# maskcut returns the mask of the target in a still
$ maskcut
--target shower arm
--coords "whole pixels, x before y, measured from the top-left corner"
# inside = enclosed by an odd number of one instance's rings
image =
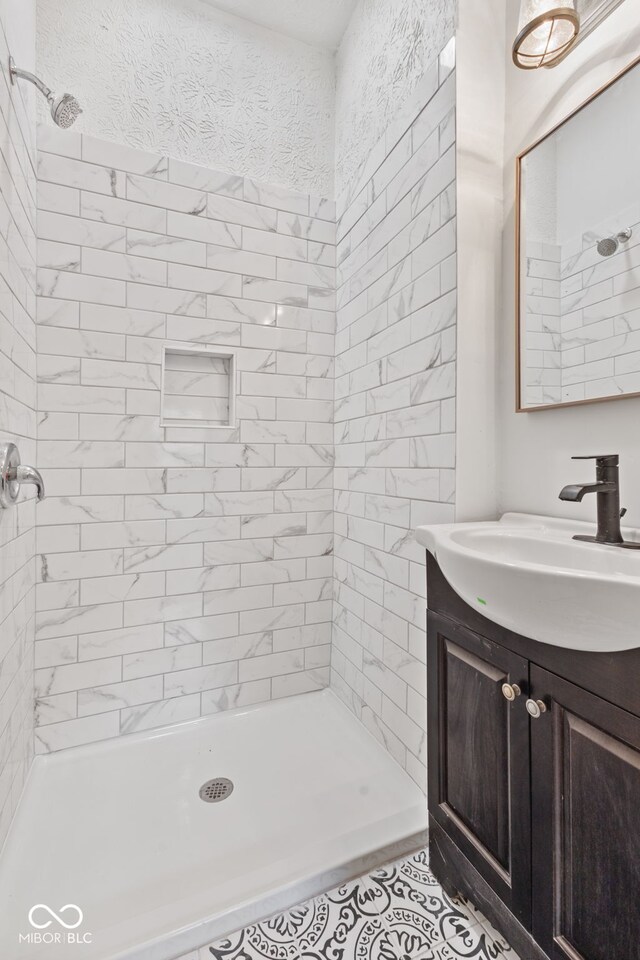
[[[16,79],[23,79],[33,84],[46,98],[50,103],[53,97],[52,90],[45,85],[37,76],[30,72],[15,66],[15,62],[11,56],[9,62],[10,75],[11,83],[15,85]]]

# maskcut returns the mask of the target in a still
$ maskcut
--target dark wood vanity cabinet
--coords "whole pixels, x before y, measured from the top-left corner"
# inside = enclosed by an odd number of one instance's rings
[[[614,957],[640,959],[640,718],[533,664],[530,669],[532,696],[543,698],[548,707],[547,713],[531,724],[533,899],[533,936],[552,960],[609,960]]]
[[[428,556],[428,736],[430,847],[432,870],[447,890],[464,894],[490,917],[523,960],[640,960],[640,650],[614,654],[592,654],[547,646],[503,630],[466,605],[447,584],[432,556]],[[534,718],[527,712],[526,701],[533,702]]]
[[[433,613],[428,614],[429,657],[428,670],[430,687],[429,694],[429,807],[431,815],[515,915],[525,920],[530,914],[529,761],[529,723],[526,711],[512,711],[502,692],[502,683],[525,685],[528,674],[527,661],[501,646]]]

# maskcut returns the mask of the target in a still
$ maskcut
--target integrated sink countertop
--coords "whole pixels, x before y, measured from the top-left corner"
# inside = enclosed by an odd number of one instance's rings
[[[561,647],[596,652],[611,652],[640,647],[640,551],[572,540],[575,534],[593,535],[595,527],[590,523],[522,514],[510,513],[495,521],[417,527],[416,539],[434,555],[447,581],[465,602],[499,625],[532,639]],[[624,529],[625,540],[640,542],[640,531]]]

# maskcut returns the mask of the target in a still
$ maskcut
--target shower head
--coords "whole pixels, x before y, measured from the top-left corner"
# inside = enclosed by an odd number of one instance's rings
[[[616,237],[611,237],[600,240],[597,244],[597,252],[604,257],[609,257],[613,255],[617,252],[619,246],[619,242]]]
[[[632,228],[627,228],[614,236],[602,239],[596,244],[597,252],[603,257],[609,257],[614,255],[618,250],[621,242],[626,242],[632,237]]]
[[[15,84],[17,79],[23,79],[33,84],[45,97],[49,105],[52,119],[60,127],[65,129],[71,126],[83,111],[75,97],[68,93],[56,96],[40,79],[30,72],[16,67],[12,57],[9,57],[9,71],[11,83]]]
[[[54,98],[47,98],[50,104],[51,115],[54,122],[61,128],[67,128],[73,125],[78,116],[83,112],[75,97],[68,93],[65,93]]]

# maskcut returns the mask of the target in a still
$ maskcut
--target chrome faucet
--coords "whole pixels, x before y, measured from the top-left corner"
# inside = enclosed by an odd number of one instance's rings
[[[568,485],[563,488],[559,496],[562,501],[580,502],[587,493],[595,493],[597,498],[597,531],[595,536],[576,535],[573,539],[577,540],[604,544],[632,549],[640,549],[640,544],[624,541],[621,531],[620,520],[627,511],[620,509],[619,455],[603,455],[599,456],[573,456],[574,460],[594,459],[596,463],[596,478],[594,482]]]
[[[45,493],[44,481],[39,471],[33,467],[21,464],[18,450],[14,443],[8,443],[0,449],[0,507],[7,508],[15,504],[18,498],[20,486],[24,484],[35,484],[37,491],[37,497],[39,501],[44,499]]]

